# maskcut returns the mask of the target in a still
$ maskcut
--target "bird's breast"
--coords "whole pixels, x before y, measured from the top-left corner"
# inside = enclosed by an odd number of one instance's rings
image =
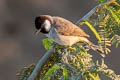
[[[64,45],[71,46],[77,42],[81,40],[80,39],[78,36],[65,36],[58,33],[53,29],[54,30],[50,30],[49,34],[47,35],[46,36],[51,39],[55,42],[59,44],[60,45]]]

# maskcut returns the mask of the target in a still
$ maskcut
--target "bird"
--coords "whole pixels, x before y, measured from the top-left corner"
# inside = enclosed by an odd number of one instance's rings
[[[41,16],[37,16],[35,19],[35,28],[37,29],[36,34],[36,35],[40,33],[40,32],[44,34],[49,38],[60,45],[71,46],[76,43],[80,41],[85,43],[86,44],[90,46],[96,46],[89,40],[88,39],[90,36],[86,33],[85,33],[83,29],[82,29],[76,25],[74,24],[70,21],[64,18],[56,16],[44,15],[39,15]],[[92,49],[100,53],[102,57],[105,57],[104,53],[100,50],[98,49]]]

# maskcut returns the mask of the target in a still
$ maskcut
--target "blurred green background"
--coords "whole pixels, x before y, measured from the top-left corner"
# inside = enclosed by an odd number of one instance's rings
[[[97,5],[97,1],[93,0],[0,0],[0,80],[16,80],[16,72],[25,66],[29,65],[32,63],[36,63],[44,54],[46,52],[42,44],[42,39],[46,37],[42,34],[36,37],[34,35],[35,31],[34,22],[35,17],[42,14],[46,14],[54,16],[60,16],[65,18],[73,22],[74,23],[78,20],[88,12],[94,7]],[[113,45],[112,50],[113,48],[112,53],[111,53],[105,58],[105,62],[108,66],[108,67],[112,69],[118,74],[120,74],[120,61],[119,63],[120,57],[120,48],[119,46],[116,50]],[[89,27],[85,27],[84,29],[88,34],[92,35],[90,40],[93,42],[96,40],[92,33],[88,28]],[[92,53],[94,60],[99,59],[100,61],[101,56],[98,54],[94,54],[94,52],[92,52]],[[110,80],[105,77],[104,76],[102,80]]]

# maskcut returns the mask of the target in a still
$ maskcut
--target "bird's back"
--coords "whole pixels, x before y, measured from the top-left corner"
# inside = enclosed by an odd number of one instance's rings
[[[60,17],[53,17],[54,24],[55,26],[54,27],[56,28],[57,32],[61,34],[61,35],[70,36],[74,36],[85,37],[89,37],[89,35],[84,32],[84,31],[74,24],[72,22]]]

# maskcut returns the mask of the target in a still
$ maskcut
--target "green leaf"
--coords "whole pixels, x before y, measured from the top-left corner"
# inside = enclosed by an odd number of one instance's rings
[[[98,3],[103,3],[107,1],[108,0],[98,0]]]
[[[116,48],[118,48],[119,44],[120,43],[116,43]]]
[[[47,38],[42,40],[43,42],[44,47],[47,51],[48,50],[52,48],[53,41],[51,39]]]
[[[68,74],[67,69],[66,69],[62,67],[63,72],[64,80],[68,80]]]
[[[96,76],[92,75],[94,74],[89,73],[89,76],[94,80],[100,80],[99,76],[98,75]]]
[[[113,2],[114,4],[120,7],[120,4],[116,2]]]
[[[110,12],[112,16],[119,25],[120,23],[120,14],[117,14],[119,13],[115,10],[116,9],[110,6],[106,6],[106,9]]]
[[[57,65],[55,65],[51,68],[50,68],[43,78],[42,80],[50,80],[50,76],[51,76],[53,72],[57,72],[55,71],[61,67]]]
[[[114,35],[111,39],[111,43],[112,45],[116,43],[117,41]]]
[[[101,42],[101,39],[98,33],[94,27],[87,21],[85,21],[85,23],[92,31],[95,35],[97,39]]]

